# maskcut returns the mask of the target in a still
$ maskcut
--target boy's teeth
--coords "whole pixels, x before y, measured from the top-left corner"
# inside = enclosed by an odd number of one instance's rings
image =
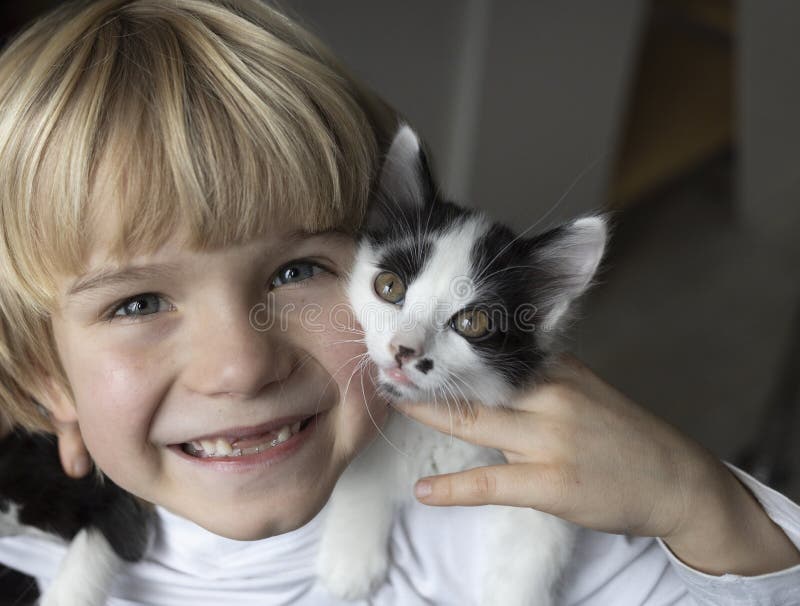
[[[277,442],[280,443],[286,441],[290,436],[291,438],[292,432],[291,427],[287,426],[283,426],[279,431],[277,437]]]
[[[223,438],[218,438],[216,441],[216,446],[215,453],[221,455],[225,456],[230,455],[233,451],[232,446]]]
[[[284,442],[300,430],[301,422],[297,422],[291,426],[287,425],[276,431],[270,432],[261,443],[254,444],[244,448],[233,445],[246,440],[237,440],[232,443],[225,438],[220,437],[212,439],[188,442],[184,444],[184,451],[194,456],[202,458],[215,457],[235,457],[244,455],[255,454]]]

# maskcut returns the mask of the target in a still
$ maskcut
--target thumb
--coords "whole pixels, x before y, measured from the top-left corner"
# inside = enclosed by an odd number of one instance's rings
[[[478,467],[460,472],[422,478],[415,484],[415,494],[419,501],[427,505],[448,506],[454,505],[467,506],[492,504],[534,508],[553,514],[557,503],[563,499],[563,483],[552,481],[551,472],[543,465],[532,463],[523,464],[519,463]]]

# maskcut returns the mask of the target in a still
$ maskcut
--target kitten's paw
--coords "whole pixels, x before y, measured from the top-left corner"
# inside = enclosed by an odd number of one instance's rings
[[[366,598],[382,585],[386,578],[389,564],[389,555],[387,549],[357,552],[350,546],[347,550],[335,553],[331,550],[324,550],[319,559],[317,565],[318,576],[331,594],[341,599],[352,600]]]

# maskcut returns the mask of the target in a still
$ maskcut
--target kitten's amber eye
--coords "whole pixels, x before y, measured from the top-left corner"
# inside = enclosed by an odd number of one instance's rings
[[[406,291],[405,285],[398,275],[389,271],[384,271],[377,275],[374,284],[374,290],[379,297],[391,303],[399,305],[403,302]]]
[[[489,317],[485,310],[476,309],[464,310],[456,314],[451,320],[450,326],[461,335],[470,339],[477,339],[488,335],[492,329]]]

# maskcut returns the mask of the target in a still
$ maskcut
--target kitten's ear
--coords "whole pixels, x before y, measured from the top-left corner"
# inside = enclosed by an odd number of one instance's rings
[[[529,242],[534,263],[544,274],[542,300],[538,302],[543,315],[543,330],[550,331],[558,329],[572,303],[588,289],[597,271],[605,251],[608,237],[608,218],[602,215],[593,215],[580,218],[533,238]]]
[[[425,206],[432,198],[432,180],[426,158],[417,135],[407,124],[401,122],[390,146],[381,169],[375,194],[367,218],[367,226],[374,228],[385,226],[387,222],[399,214],[417,211]]]

